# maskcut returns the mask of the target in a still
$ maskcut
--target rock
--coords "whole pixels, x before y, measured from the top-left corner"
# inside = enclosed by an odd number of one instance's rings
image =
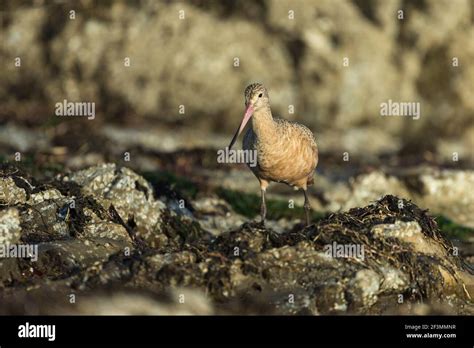
[[[39,133],[16,125],[12,123],[4,126],[0,126],[0,144],[14,150],[13,153],[23,153],[27,151],[36,150],[43,150],[47,149],[50,145],[48,137],[44,134]]]
[[[68,277],[74,274],[78,270],[82,270],[95,264],[100,264],[106,261],[112,255],[119,252],[123,252],[127,244],[119,241],[110,240],[106,240],[96,237],[88,238],[64,240],[38,244],[38,249],[39,257],[37,262],[32,262],[30,267],[33,267],[33,273],[38,273],[50,278],[55,279]]]
[[[51,52],[53,60],[60,62],[59,68],[67,79],[65,84],[57,84],[49,90],[51,95],[64,95],[69,99],[93,100],[100,88],[104,88],[108,97],[119,97],[123,106],[130,107],[138,114],[173,120],[184,117],[179,112],[180,105],[185,106],[185,115],[212,115],[229,114],[243,108],[242,95],[244,86],[249,82],[245,76],[254,76],[272,86],[274,100],[278,108],[286,109],[292,98],[292,92],[286,81],[291,80],[291,72],[285,48],[278,40],[270,46],[266,45],[266,36],[261,28],[245,21],[233,19],[223,22],[193,6],[182,4],[150,4],[141,11],[123,4],[114,4],[108,13],[109,23],[92,18],[86,18],[73,21],[53,40]],[[78,79],[74,73],[78,66],[83,77]],[[130,58],[130,68],[123,65],[126,58]],[[65,50],[72,53],[65,58],[63,54]],[[184,19],[179,19],[180,11],[184,13]],[[219,96],[220,103],[215,103],[215,97]],[[235,59],[239,59],[238,66],[234,66]],[[235,128],[234,122],[228,122]],[[189,93],[189,87],[194,91]]]
[[[418,204],[428,208],[434,213],[448,217],[462,225],[474,227],[473,212],[474,203],[472,195],[466,193],[474,190],[474,173],[470,170],[439,170],[435,168],[422,168],[414,173],[398,173],[388,174],[379,170],[366,174],[362,174],[349,179],[350,187],[338,183],[328,186],[325,192],[325,197],[331,202],[326,208],[330,211],[337,211],[341,209],[347,209],[351,207],[364,205],[378,199],[387,193],[411,199]]]
[[[19,258],[0,260],[0,285],[5,291],[3,312],[26,311],[16,307],[16,296],[21,299],[21,287],[36,289],[29,296],[40,299],[50,291],[63,295],[46,300],[49,306],[35,306],[37,313],[64,313],[69,310],[62,301],[73,291],[82,297],[81,305],[72,310],[80,314],[164,314],[257,314],[384,314],[407,310],[403,305],[420,302],[447,304],[459,315],[472,312],[470,301],[474,295],[474,276],[452,244],[443,237],[434,219],[410,201],[389,194],[369,205],[327,215],[318,219],[315,224],[305,228],[292,220],[274,221],[264,226],[257,222],[238,223],[239,215],[235,220],[231,205],[214,195],[208,196],[202,192],[190,201],[190,216],[176,213],[155,197],[159,186],[152,185],[130,169],[111,164],[105,164],[58,176],[53,180],[37,181],[18,170],[2,169],[2,183],[9,181],[10,190],[24,198],[14,196],[1,203],[7,207],[0,210],[0,242],[24,243],[38,246],[38,261]],[[404,190],[401,180],[376,174],[358,179],[375,192],[387,182]],[[129,301],[135,305],[118,306],[115,301]],[[179,298],[184,295],[187,305],[182,307]],[[107,288],[110,293],[105,301],[103,293]],[[355,194],[354,199],[369,197]],[[153,296],[165,296],[159,301]]]
[[[318,146],[322,149],[329,149],[342,157],[346,154],[346,156],[356,156],[367,162],[377,162],[379,154],[388,153],[394,153],[400,149],[402,142],[400,137],[385,132],[381,132],[379,127],[375,126],[367,126],[359,127],[356,126],[346,129],[342,132],[332,129],[327,129],[323,132],[318,132],[317,135]],[[371,139],[370,146],[367,146],[366,139]]]
[[[377,296],[381,286],[382,280],[378,273],[373,270],[369,269],[364,269],[357,272],[354,278],[351,279],[351,286],[349,290],[351,297],[357,301],[361,303],[355,302],[355,307],[367,308],[373,305],[377,302],[378,298]]]
[[[8,209],[0,211],[0,246],[6,246],[18,243],[20,239],[21,235],[20,216],[18,209],[14,208],[8,208]]]
[[[110,140],[120,149],[126,148],[129,149],[138,146],[142,147],[151,151],[162,152],[171,152],[181,150],[211,147],[216,148],[223,148],[229,143],[228,135],[217,132],[211,134],[207,131],[203,131],[196,129],[163,129],[163,127],[148,127],[145,129],[133,129],[114,126],[107,126],[103,128],[102,133],[106,138]]]
[[[181,288],[172,289],[158,296],[150,293],[143,293],[122,289],[112,294],[105,291],[80,293],[80,300],[72,305],[68,302],[71,294],[60,289],[51,290],[45,287],[40,287],[27,291],[21,290],[3,306],[0,309],[1,315],[24,313],[24,308],[28,308],[30,312],[36,315],[86,315],[93,313],[100,315],[208,315],[215,314],[216,310],[203,293],[198,290],[185,289]],[[184,303],[179,301],[184,298]],[[66,300],[68,305],[64,306]]]
[[[67,220],[69,209],[70,199],[66,198],[62,198],[57,200],[46,200],[36,204],[26,206],[21,215],[22,219],[23,233],[23,237],[25,241],[37,243],[43,241],[49,241],[68,237],[77,232],[80,227],[76,225],[69,225]]]
[[[214,235],[218,235],[226,231],[232,230],[237,228],[245,222],[245,218],[238,214],[232,212],[232,209],[228,203],[224,200],[211,197],[211,198],[206,197],[204,198],[198,199],[193,202],[193,206],[195,210],[194,214],[198,220],[202,228]]]
[[[394,224],[382,224],[376,225],[372,228],[371,232],[379,238],[393,238],[406,239],[414,237],[415,238],[422,236],[421,232],[421,228],[417,222],[413,221],[405,222],[397,220]],[[418,245],[416,242],[413,244]],[[428,250],[424,250],[425,252]]]
[[[459,223],[467,226],[474,227],[474,196],[468,193],[474,192],[474,171],[443,170],[435,173],[421,175],[420,180],[423,186],[423,195],[420,202],[434,211],[438,212],[453,218]]]
[[[349,128],[355,128],[362,124],[385,132],[376,138],[386,137],[384,147],[398,148],[401,135],[403,143],[414,143],[427,134],[442,134],[454,138],[463,133],[469,123],[466,116],[472,113],[472,89],[461,87],[472,81],[473,70],[471,66],[453,67],[453,57],[465,61],[473,60],[474,44],[468,40],[474,29],[469,19],[470,7],[469,2],[464,0],[454,1],[425,2],[421,5],[403,4],[399,0],[381,2],[347,1],[268,1],[269,14],[268,19],[269,25],[285,32],[297,43],[298,91],[300,96],[296,114],[315,129],[340,130],[343,135]],[[380,116],[380,104],[390,99],[400,101],[420,101],[422,106],[421,118],[417,122],[400,118],[387,119]],[[370,153],[371,149],[365,145],[365,138],[353,138],[354,147],[345,147],[353,152],[362,146]],[[435,142],[435,136],[429,139],[423,138],[422,143]],[[404,19],[398,19],[398,10],[403,10]],[[348,58],[348,66],[343,66],[343,58]],[[335,143],[334,139],[328,139],[328,144]],[[451,73],[452,69],[457,69],[459,73]],[[453,34],[458,39],[452,40]]]
[[[4,186],[2,204],[15,206],[0,211],[0,244],[24,243],[39,246],[39,257],[37,262],[12,259],[1,261],[6,272],[2,272],[2,284],[15,280],[20,283],[28,280],[27,276],[46,275],[52,278],[63,278],[80,269],[88,269],[98,262],[99,266],[114,254],[130,254],[139,246],[137,238],[143,238],[150,248],[166,244],[167,238],[161,231],[161,211],[166,208],[163,203],[155,200],[153,190],[147,181],[127,168],[118,169],[113,165],[104,165],[91,168],[65,176],[61,176],[46,184],[36,181],[14,167],[2,167],[0,183]],[[115,205],[120,212],[119,216],[111,214],[110,210]]]
[[[407,148],[436,148],[439,140],[454,141],[461,137],[467,139],[458,144],[458,151],[469,161],[469,131],[474,105],[471,85],[474,69],[469,63],[474,57],[473,26],[469,15],[471,8],[468,0],[442,1],[405,4],[397,0],[381,2],[375,1],[267,1],[248,6],[213,3],[176,4],[147,2],[138,7],[125,3],[82,3],[77,7],[78,17],[74,20],[69,19],[67,5],[55,4],[48,9],[41,6],[11,4],[5,13],[4,30],[5,44],[0,56],[7,64],[0,69],[2,106],[0,117],[10,120],[13,113],[18,119],[38,123],[37,113],[51,114],[55,104],[63,99],[96,102],[98,119],[134,116],[139,122],[149,117],[166,122],[192,124],[196,128],[221,132],[235,130],[238,111],[243,109],[242,92],[247,83],[259,80],[269,88],[275,115],[302,121],[318,133],[323,129],[329,133],[321,138],[321,148],[376,154]],[[389,100],[404,102],[420,102],[422,113],[418,121],[399,117],[380,117],[380,104]],[[23,151],[31,148],[30,137],[21,137],[22,131],[8,132],[13,126],[0,127],[1,138]],[[162,146],[168,148],[182,143],[168,137]],[[366,146],[365,130],[373,135],[373,144]],[[15,58],[22,58],[22,67],[15,67]],[[404,10],[404,19],[399,19],[398,10]],[[343,66],[344,57],[349,58],[349,66]],[[440,146],[440,156],[445,157],[444,146]],[[200,143],[199,136],[192,143]]]
[[[395,195],[403,197],[409,197],[409,193],[404,184],[402,183],[395,177],[387,175],[379,171],[374,171],[374,172],[356,177],[350,179],[351,192],[345,198],[342,202],[342,209],[345,210],[350,209],[350,207],[365,205],[389,193]],[[333,193],[329,193],[328,199],[333,202],[332,195]],[[334,195],[338,195],[338,192],[334,191]]]
[[[65,198],[61,193],[59,190],[52,188],[50,189],[46,189],[46,190],[31,194],[27,202],[28,204],[33,205],[39,204],[45,202],[45,201],[56,200],[65,200]]]
[[[93,312],[99,315],[209,315],[213,314],[214,309],[208,299],[200,292],[196,290],[182,289],[175,289],[169,295],[170,301],[163,299],[159,301],[143,294],[137,294],[124,292],[115,294],[111,296],[104,295],[92,296],[88,297],[76,308],[77,314],[85,314]],[[181,298],[185,302],[180,302]]]
[[[354,4],[348,1],[318,1],[310,2],[302,1],[271,1],[269,19],[270,23],[290,32],[302,42],[304,53],[299,58],[300,90],[302,102],[301,111],[302,117],[314,127],[344,129],[351,128],[365,122],[381,127],[386,123],[379,113],[379,105],[390,98],[398,100],[412,92],[409,97],[413,98],[413,91],[399,88],[403,80],[390,58],[396,43],[385,35],[378,27],[372,25],[363,17]],[[403,125],[402,120],[390,120],[391,126],[386,132],[398,132]],[[288,19],[288,10],[294,11],[295,20]],[[349,66],[343,66],[344,57],[349,58]],[[380,83],[380,76],[383,76],[384,83]],[[335,96],[334,90],[339,91]],[[373,47],[377,47],[376,54]]]
[[[40,95],[43,88],[39,81],[49,81],[50,77],[45,58],[45,48],[41,39],[41,33],[48,20],[48,14],[46,8],[25,6],[12,11],[5,12],[10,24],[2,30],[2,49],[0,53],[1,60],[6,63],[0,68],[0,79],[5,82],[0,86],[0,97],[6,101],[1,109],[13,110],[16,114],[22,114],[26,112],[31,112],[31,106],[37,106],[42,103]],[[28,147],[28,140],[19,138],[13,134],[2,136],[1,139],[11,139],[24,150]],[[21,67],[15,66],[17,57],[21,59]],[[12,89],[18,92],[12,94]],[[21,97],[28,94],[28,98]]]
[[[396,303],[399,295],[424,296],[433,301],[449,298],[454,294],[460,299],[465,299],[472,295],[472,275],[462,267],[452,248],[438,232],[432,219],[409,202],[390,195],[367,207],[351,210],[347,213],[334,214],[318,223],[305,233],[279,235],[257,229],[251,225],[246,225],[240,230],[225,234],[216,239],[213,249],[232,261],[229,289],[219,295],[228,298],[268,291],[277,296],[274,303],[280,303],[279,308],[287,313],[330,313],[345,312],[368,313],[381,311],[380,298]],[[327,253],[327,246],[339,245],[363,248],[362,259],[355,255],[341,256]],[[395,220],[393,224],[381,223],[397,216],[402,219],[415,219],[411,221]],[[294,299],[295,292],[305,294]],[[292,300],[292,306],[288,305],[288,295]],[[398,202],[403,201],[403,208],[399,208]]]
[[[392,266],[380,266],[379,269],[383,276],[383,280],[380,285],[381,290],[388,293],[392,292],[398,294],[400,294],[406,287],[409,283],[409,279],[408,275],[404,273],[400,270]]]
[[[0,177],[0,200],[8,204],[13,205],[26,202],[26,192],[24,188],[17,187],[12,177]]]
[[[84,194],[91,194],[95,196],[103,207],[107,210],[112,204],[125,222],[132,220],[137,229],[137,235],[149,242],[150,246],[155,247],[162,245],[164,241],[161,232],[161,213],[165,206],[161,201],[155,200],[153,190],[149,183],[140,176],[127,168],[120,168],[113,164],[105,164],[93,167],[74,173],[70,176],[63,177],[66,182],[71,181],[80,185]]]

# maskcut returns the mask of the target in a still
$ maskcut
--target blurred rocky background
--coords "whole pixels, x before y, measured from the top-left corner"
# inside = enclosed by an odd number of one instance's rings
[[[44,252],[39,264],[2,261],[0,279],[4,313],[89,313],[93,307],[97,313],[138,313],[127,307],[116,308],[127,297],[145,313],[186,314],[234,313],[472,313],[472,279],[470,275],[474,261],[474,33],[474,0],[392,0],[118,1],[3,1],[0,6],[0,197],[0,237],[11,242],[40,243]],[[266,230],[247,223],[259,214],[258,182],[244,165],[218,164],[216,150],[226,147],[242,116],[244,86],[255,81],[263,82],[269,90],[274,115],[306,123],[314,132],[320,148],[320,160],[311,194],[314,226],[308,231],[301,228],[303,196],[280,184],[269,187],[269,222]],[[376,246],[375,255],[389,259],[389,249],[417,255],[413,258],[403,255],[377,267],[373,258],[363,267],[321,259],[319,238],[327,243],[336,240]],[[95,103],[96,118],[55,116],[55,104],[64,100]],[[388,101],[421,103],[421,118],[380,116],[380,104]],[[190,297],[197,303],[188,307],[173,306],[181,286],[200,289]],[[73,290],[88,298],[80,307],[65,307],[63,301]],[[47,309],[40,308],[38,298],[50,298],[49,291],[65,294]],[[398,238],[385,245],[375,224],[382,224]],[[282,304],[297,289],[296,308]],[[109,303],[97,308],[111,289],[117,289]],[[231,255],[235,244],[248,253],[241,257]],[[402,305],[396,302],[400,292],[411,300]],[[133,256],[123,257],[123,247],[131,248]],[[70,200],[78,200],[77,208],[68,209]],[[393,206],[402,200],[409,211]],[[393,194],[373,208],[369,204]],[[359,219],[368,220],[361,225],[347,224]],[[286,279],[287,262],[294,268]],[[403,242],[405,235],[418,237]],[[355,206],[364,210],[348,213]],[[360,232],[369,239],[359,240]]]
[[[178,126],[229,135],[235,128],[243,109],[243,90],[249,82],[260,81],[268,86],[275,115],[304,122],[316,132],[322,149],[346,150],[353,154],[372,154],[429,151],[444,159],[450,159],[455,151],[463,161],[473,161],[474,69],[474,47],[473,2],[469,0],[377,0],[211,1],[15,1],[2,1],[2,43],[1,50],[0,121],[42,126],[54,120],[54,104],[62,99],[95,102],[99,117],[89,128],[97,128],[100,124],[133,124],[143,126]],[[420,102],[422,111],[420,120],[380,117],[380,104],[388,100]],[[13,65],[16,56],[22,58],[21,69]],[[349,58],[349,67],[342,64],[345,57]],[[129,68],[124,63],[126,58],[131,59]],[[457,59],[457,66],[453,66],[453,58]]]

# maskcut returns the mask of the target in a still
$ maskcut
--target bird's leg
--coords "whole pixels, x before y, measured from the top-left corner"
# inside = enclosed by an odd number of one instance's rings
[[[266,208],[265,193],[266,191],[263,187],[261,190],[261,224],[264,225],[265,223],[265,219],[267,210]]]
[[[261,191],[261,224],[264,226],[266,215],[267,210],[266,207],[266,203],[265,198],[266,188],[268,187],[269,183],[269,182],[263,179],[259,178]]]
[[[306,225],[309,226],[310,224],[310,215],[311,207],[309,199],[307,193],[307,189],[303,189],[305,199],[304,203],[304,207],[306,220]]]

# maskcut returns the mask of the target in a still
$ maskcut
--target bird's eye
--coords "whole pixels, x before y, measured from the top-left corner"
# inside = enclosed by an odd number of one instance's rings
[[[260,98],[264,95],[261,93],[257,96]]]

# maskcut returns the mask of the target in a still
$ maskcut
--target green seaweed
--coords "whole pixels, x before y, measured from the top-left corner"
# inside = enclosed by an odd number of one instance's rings
[[[51,128],[57,127],[59,125],[64,122],[67,122],[67,118],[65,118],[54,116],[49,116],[51,117],[47,117],[43,123],[41,124],[40,128],[46,129]]]
[[[463,241],[467,240],[469,237],[474,236],[474,229],[456,223],[450,219],[442,215],[438,215],[436,219],[438,226],[444,236],[450,239],[457,239]]]
[[[36,177],[41,179],[48,178],[52,177],[65,171],[65,166],[61,163],[57,163],[49,161],[40,162],[34,154],[28,153],[22,153],[20,161],[9,160],[7,157],[0,155],[0,163],[9,163],[14,166],[21,169],[25,172],[30,174],[31,176]]]
[[[223,199],[229,203],[236,212],[249,218],[252,218],[260,212],[260,203],[261,199],[257,194],[247,193],[227,189],[219,188],[216,193]],[[267,199],[267,218],[274,220],[277,220],[283,218],[291,219],[295,218],[302,219],[304,218],[304,207],[295,205],[293,208],[289,208],[289,203],[283,200]],[[319,212],[312,210],[311,215],[312,222],[317,221],[324,217],[325,215]]]
[[[184,177],[180,176],[168,171],[160,171],[152,172],[151,171],[140,173],[146,180],[150,182],[154,189],[156,194],[163,194],[168,195],[172,193],[173,191],[179,194],[191,199],[195,198],[198,192],[198,187],[192,182]]]
[[[43,174],[44,177],[53,177],[58,174],[65,172],[65,168],[64,164],[60,163],[49,162],[42,164],[39,168]]]

